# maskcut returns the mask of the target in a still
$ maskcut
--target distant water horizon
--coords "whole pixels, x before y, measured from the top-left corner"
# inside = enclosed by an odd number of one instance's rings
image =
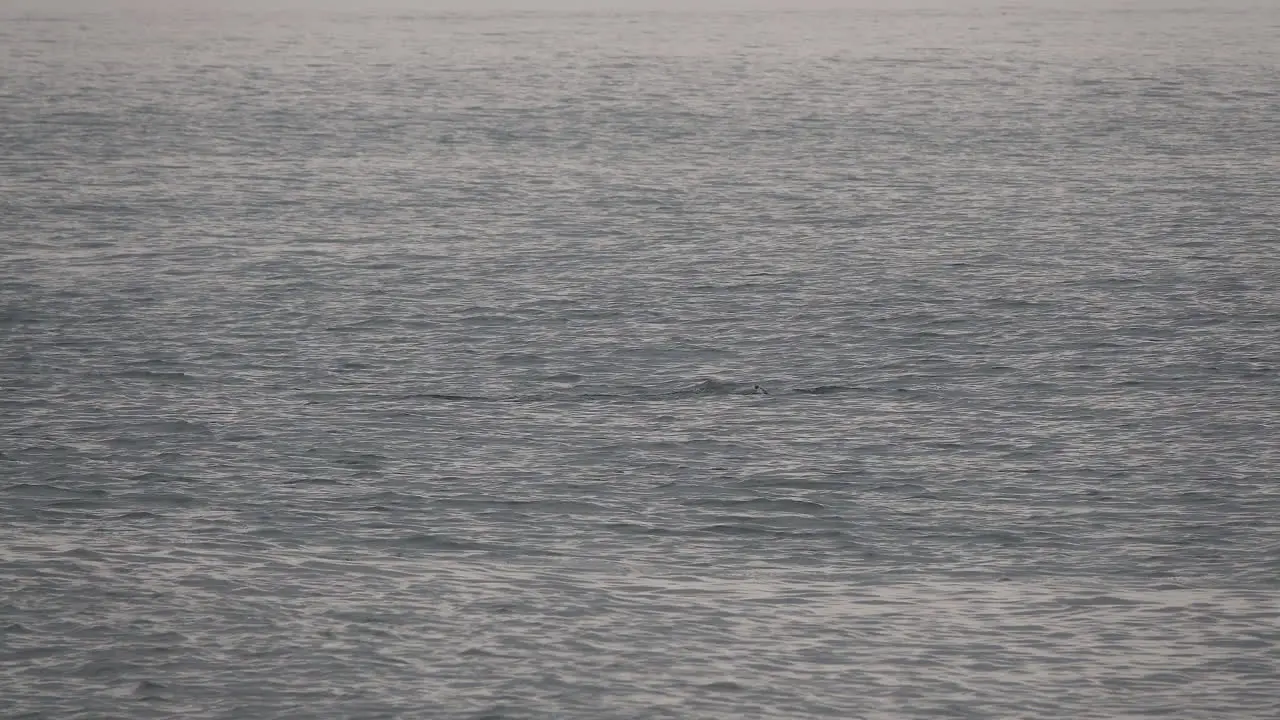
[[[1280,5],[1257,2],[529,2],[31,2],[0,5],[0,708],[10,718],[827,718],[1260,719],[1280,718],[1280,291]]]

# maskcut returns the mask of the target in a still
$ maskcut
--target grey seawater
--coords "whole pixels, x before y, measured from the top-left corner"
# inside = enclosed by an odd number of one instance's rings
[[[1280,718],[1280,45],[1280,6],[1270,2],[998,2],[624,5],[247,3],[49,2],[0,5],[0,714],[7,718]]]

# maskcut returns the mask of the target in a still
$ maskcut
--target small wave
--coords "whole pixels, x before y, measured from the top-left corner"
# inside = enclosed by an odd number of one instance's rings
[[[700,689],[716,692],[742,692],[747,690],[747,687],[737,682],[724,680],[703,684]]]
[[[32,314],[21,310],[8,310],[4,311],[0,311],[0,326],[8,326],[22,324],[36,324],[42,322],[39,318]]]
[[[811,490],[824,490],[842,488],[846,488],[854,474],[844,473],[833,475],[829,473],[819,474],[796,473],[792,474],[766,471],[743,477],[740,481],[740,486],[748,488],[769,488]]]
[[[812,501],[793,499],[756,498],[752,499],[731,502],[725,504],[736,509],[751,510],[763,510],[779,512],[795,512],[809,514],[824,512],[828,509],[825,505]]]
[[[100,501],[87,499],[73,498],[74,499],[55,500],[48,503],[46,507],[64,510],[92,510],[102,508],[105,504]]]
[[[158,483],[181,482],[189,481],[187,477],[176,476],[154,471],[147,471],[131,476],[128,479],[136,483]]]
[[[115,373],[113,377],[132,379],[141,379],[163,381],[183,381],[194,380],[197,379],[183,372],[173,371],[158,371],[142,369],[130,369]]]
[[[756,390],[761,389],[759,385],[754,385],[750,388],[746,388],[744,385],[712,379],[707,379],[696,384],[689,392],[698,395],[709,395],[750,394]]]
[[[716,523],[698,528],[697,532],[707,534],[738,536],[774,536],[778,534],[776,529],[753,524],[743,523]]]
[[[149,491],[119,496],[121,500],[141,505],[158,506],[169,506],[186,507],[199,504],[199,500],[194,496],[182,493],[170,492],[159,492]]]
[[[421,507],[424,503],[423,497],[416,495],[389,490],[368,493],[352,498],[356,502],[373,504],[369,507],[375,507],[382,511],[417,507]]]
[[[549,360],[542,356],[531,353],[504,353],[497,356],[496,361],[500,364],[510,366],[517,366],[540,365],[546,364]]]
[[[99,489],[79,490],[48,484],[19,483],[2,488],[1,492],[14,493],[31,497],[60,497],[65,498],[90,497],[105,497],[107,492]]]
[[[177,420],[164,420],[142,423],[136,427],[142,430],[165,433],[211,433],[211,427],[205,423],[179,419]]]
[[[758,383],[727,382],[716,380],[704,380],[691,386],[667,390],[639,388],[631,391],[620,390],[616,392],[587,391],[495,396],[432,392],[411,393],[400,397],[404,400],[435,400],[455,402],[503,402],[516,403],[549,402],[632,401],[656,401],[700,397],[749,396],[768,395],[772,392]],[[564,378],[576,382],[581,376],[569,374]]]
[[[343,479],[330,477],[319,475],[308,475],[310,474],[290,479],[285,481],[286,485],[343,485],[347,483]]]
[[[514,499],[482,498],[448,498],[437,501],[440,505],[451,506],[489,508],[509,508],[527,511],[537,511],[551,513],[597,513],[604,510],[603,506],[586,501],[568,500],[536,500]]]
[[[510,315],[475,315],[477,316],[464,317],[459,320],[459,324],[468,327],[490,327],[510,325],[519,322],[521,318]]]
[[[324,327],[324,332],[339,333],[358,333],[367,331],[372,329],[376,330],[385,324],[381,321],[371,319],[355,322]]]
[[[854,387],[841,385],[820,385],[813,387],[802,387],[793,389],[792,392],[797,394],[820,395],[832,394],[850,391],[855,389]]]
[[[649,536],[662,536],[675,534],[669,529],[657,526],[642,523],[630,522],[612,522],[601,525],[605,529],[623,534]]]
[[[565,384],[574,384],[582,380],[582,376],[574,373],[564,372],[546,376],[540,379],[550,382]]]
[[[335,465],[357,469],[376,469],[381,467],[389,458],[377,453],[344,452],[346,451],[333,452],[327,448],[314,447],[307,450],[307,455],[317,455],[326,457]]]
[[[1095,596],[1064,598],[1063,603],[1068,606],[1077,607],[1110,606],[1137,606],[1142,604],[1141,602],[1125,598],[1109,595],[1095,595]]]
[[[455,401],[488,402],[500,402],[506,398],[472,395],[467,395],[443,393],[415,393],[406,396],[402,399],[409,400],[432,400]]]
[[[135,686],[132,694],[137,700],[148,701],[167,701],[170,699],[162,693],[168,689],[165,685],[147,680],[143,680]]]
[[[428,533],[419,533],[391,541],[387,543],[396,548],[415,549],[464,551],[475,550],[484,550],[489,548],[483,544],[462,540],[455,539]]]
[[[159,516],[153,513],[145,511],[131,511],[118,515],[113,516],[109,519],[118,520],[146,520],[159,518]]]
[[[139,638],[143,641],[156,645],[178,645],[188,641],[188,637],[180,632],[174,631],[161,631]]]

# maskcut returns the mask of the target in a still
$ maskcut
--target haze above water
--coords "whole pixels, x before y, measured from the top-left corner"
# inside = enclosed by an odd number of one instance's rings
[[[0,4],[0,701],[5,718],[976,718],[1280,718],[1280,441],[1280,44],[1280,5],[1268,2],[598,3],[244,3],[24,2]]]

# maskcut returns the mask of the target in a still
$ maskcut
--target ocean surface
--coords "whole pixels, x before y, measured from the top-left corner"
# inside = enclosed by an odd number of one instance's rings
[[[1278,718],[1280,709],[1280,3],[1242,0],[861,2],[290,2],[172,3],[0,1],[0,715],[6,718],[975,719]]]

